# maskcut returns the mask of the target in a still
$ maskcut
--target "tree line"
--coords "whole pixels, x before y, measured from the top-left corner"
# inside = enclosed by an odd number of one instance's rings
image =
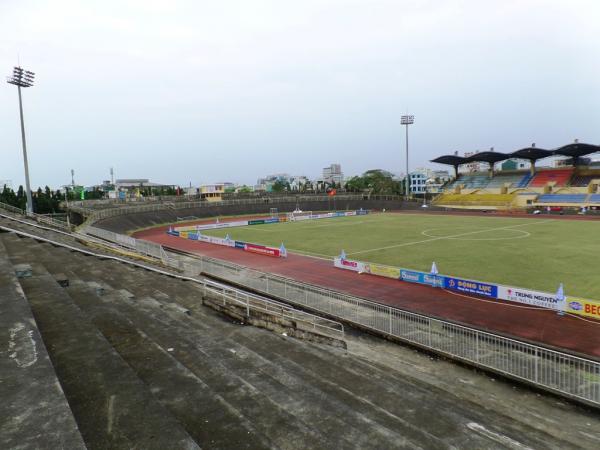
[[[60,208],[60,203],[66,200],[72,201],[80,199],[80,194],[72,190],[68,189],[64,193],[58,190],[52,191],[47,185],[44,189],[40,188],[32,192],[33,209],[35,213],[42,214],[58,213],[65,212]],[[24,210],[26,209],[27,199],[25,190],[22,185],[15,191],[5,184],[0,192],[0,202]],[[104,194],[101,190],[85,191],[85,199],[94,199],[103,198]]]

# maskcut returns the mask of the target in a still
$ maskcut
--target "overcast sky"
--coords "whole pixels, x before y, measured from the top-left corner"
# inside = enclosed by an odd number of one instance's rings
[[[111,165],[117,178],[149,178],[156,182],[188,184],[230,181],[255,184],[257,177],[279,172],[317,177],[325,165],[338,161],[347,176],[373,168],[383,168],[397,173],[404,172],[404,132],[398,121],[406,111],[416,116],[410,131],[411,168],[427,165],[430,158],[455,151],[487,150],[510,151],[536,142],[539,147],[554,148],[578,138],[584,142],[600,144],[600,2],[571,0],[434,1],[330,0],[65,1],[0,0],[0,73],[8,76],[16,62],[36,73],[36,86],[23,91],[32,185],[58,186],[70,182],[70,168],[76,171],[76,182],[89,185],[108,179]],[[11,179],[15,187],[24,182],[16,87],[2,82],[0,89],[0,179]]]

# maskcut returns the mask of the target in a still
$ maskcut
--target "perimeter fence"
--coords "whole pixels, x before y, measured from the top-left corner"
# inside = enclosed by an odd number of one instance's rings
[[[20,217],[27,217],[41,223],[65,230],[70,231],[72,227],[70,225],[66,220],[61,220],[57,218],[52,215],[47,215],[32,213],[27,213],[26,211],[16,207],[0,202],[0,211],[13,216]]]
[[[87,218],[89,224],[98,220],[121,215],[169,210],[177,210],[197,208],[209,208],[242,205],[275,205],[286,203],[323,202],[336,202],[369,200],[394,201],[401,201],[400,197],[394,196],[384,196],[348,194],[340,194],[333,197],[326,195],[315,195],[305,196],[301,195],[291,196],[266,197],[213,201],[171,201],[151,202],[133,205],[126,203],[104,201],[96,206],[102,206],[102,209],[94,208],[94,204],[82,202],[70,202],[68,208],[73,211],[81,214]]]
[[[237,284],[322,314],[429,350],[444,356],[511,377],[600,408],[600,362],[580,357],[446,321],[388,306],[364,299],[220,260],[203,256],[188,258],[167,251],[159,244],[139,240],[95,227],[87,227],[87,233],[157,258],[164,264],[191,277],[206,274],[228,282]]]

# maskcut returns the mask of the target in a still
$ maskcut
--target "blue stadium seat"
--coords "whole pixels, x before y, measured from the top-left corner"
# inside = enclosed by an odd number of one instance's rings
[[[528,173],[523,176],[523,177],[516,185],[517,188],[522,188],[527,187],[533,176],[532,177],[531,173]]]
[[[495,175],[489,182],[487,186],[489,188],[499,188],[504,187],[505,184],[509,184],[511,188],[512,187],[523,187],[519,186],[523,179],[526,174],[520,173],[504,174],[500,172]]]
[[[587,194],[543,194],[538,197],[537,202],[540,203],[584,203],[589,195]]]
[[[591,194],[588,200],[591,203],[596,203],[600,204],[600,194]]]

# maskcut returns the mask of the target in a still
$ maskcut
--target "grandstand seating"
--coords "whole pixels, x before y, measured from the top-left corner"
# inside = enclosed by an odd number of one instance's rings
[[[529,172],[513,173],[505,174],[501,172],[496,173],[493,178],[489,178],[489,173],[477,172],[479,173],[463,174],[461,175],[455,180],[446,185],[446,190],[450,190],[459,185],[463,185],[467,189],[480,189],[489,188],[498,189],[504,187],[505,184],[509,184],[510,187],[521,188],[526,187],[529,183],[532,177]]]
[[[471,174],[462,174],[458,178],[448,185],[448,188],[453,188],[458,185],[462,185],[468,189],[480,189],[486,187],[490,180],[488,173],[473,173]]]
[[[558,169],[544,170],[537,173],[533,178],[529,184],[530,187],[541,187],[545,186],[549,182],[556,182],[556,186],[565,186],[570,179],[573,172],[573,168],[569,168],[565,169]]]
[[[540,203],[584,203],[589,195],[587,194],[545,194],[538,197],[537,202]]]
[[[593,175],[576,175],[573,179],[570,185],[576,187],[587,187],[592,180],[596,179],[600,179],[600,174],[597,174]]]
[[[486,187],[489,188],[500,188],[509,183],[511,187],[518,187],[522,182],[525,177],[526,179],[526,174],[522,173],[515,173],[505,174],[500,172],[496,174],[492,179],[490,179]]]
[[[600,204],[600,194],[591,194],[588,199],[588,202],[591,203],[595,203]]]
[[[507,206],[511,204],[515,196],[514,194],[443,194],[434,202],[439,205],[468,206]]]
[[[514,187],[521,188],[527,187],[533,177],[533,176],[529,171]]]

